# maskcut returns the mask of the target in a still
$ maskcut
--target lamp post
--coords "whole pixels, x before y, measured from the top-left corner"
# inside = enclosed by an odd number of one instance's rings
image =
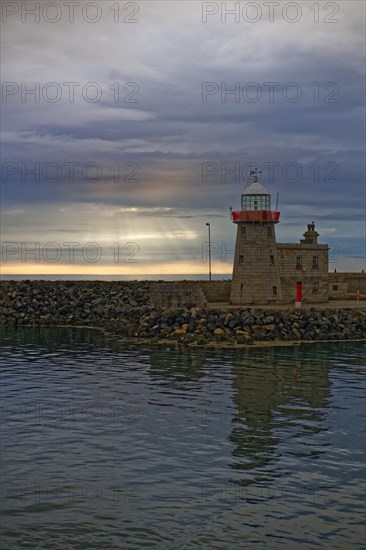
[[[209,280],[211,283],[211,245],[210,228],[210,223],[206,223],[207,228],[208,226],[208,230],[209,248]]]

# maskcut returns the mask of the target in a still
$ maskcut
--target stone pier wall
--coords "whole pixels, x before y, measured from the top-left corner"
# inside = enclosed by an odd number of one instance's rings
[[[152,306],[167,308],[194,307],[207,307],[207,300],[200,286],[196,284],[188,282],[167,282],[165,283],[153,283],[150,287],[150,301]]]
[[[366,297],[366,273],[335,272],[333,273],[329,273],[328,279],[329,287],[329,297],[332,299],[347,299],[354,298],[356,292],[359,291],[362,297]]]
[[[216,303],[222,302],[225,303],[229,303],[230,299],[231,285],[232,284],[230,280],[225,281],[211,281],[213,282],[205,281],[196,281],[202,290],[206,298],[207,302]]]
[[[187,306],[206,307],[208,303],[228,303],[230,298],[231,285],[231,281],[181,281],[177,282],[166,282],[150,283],[151,304],[162,307],[185,307]]]

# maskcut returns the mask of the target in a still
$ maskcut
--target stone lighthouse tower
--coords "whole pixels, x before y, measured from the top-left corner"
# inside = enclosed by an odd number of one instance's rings
[[[231,293],[231,304],[258,304],[282,302],[282,297],[279,264],[277,257],[277,249],[275,231],[275,224],[279,222],[280,212],[271,211],[271,195],[259,182],[258,170],[250,172],[250,183],[241,196],[241,211],[232,211],[231,216],[233,223],[237,224],[237,231]]]

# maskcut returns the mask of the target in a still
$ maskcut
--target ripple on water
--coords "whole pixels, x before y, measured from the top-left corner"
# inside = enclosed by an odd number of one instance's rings
[[[364,540],[364,520],[365,345],[352,343],[244,351],[127,349],[95,332],[66,329],[4,329],[2,385],[3,473],[3,545],[10,548],[78,548],[82,549],[145,548],[261,548],[276,549],[287,547],[335,549],[361,548]]]

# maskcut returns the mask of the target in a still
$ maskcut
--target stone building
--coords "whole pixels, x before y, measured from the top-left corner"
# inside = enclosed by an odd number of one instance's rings
[[[316,303],[328,301],[328,245],[317,243],[318,235],[314,222],[309,224],[302,240],[297,244],[276,242],[275,225],[280,221],[280,212],[271,210],[271,194],[258,182],[258,172],[251,171],[251,183],[241,196],[241,211],[230,212],[232,220],[237,226],[237,231],[230,301],[233,304],[284,304],[297,302]]]

